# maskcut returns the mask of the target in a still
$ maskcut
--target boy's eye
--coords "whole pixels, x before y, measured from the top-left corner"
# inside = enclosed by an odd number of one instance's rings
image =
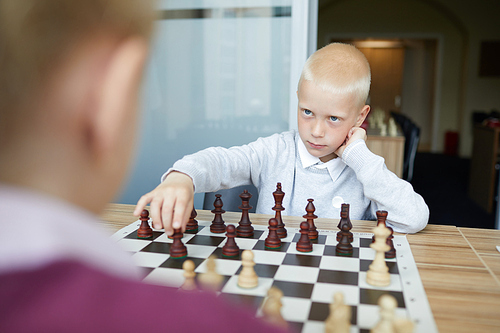
[[[303,110],[305,111],[303,111],[305,115],[309,115],[307,116],[312,115],[312,111],[305,109]]]
[[[334,116],[330,116],[330,120],[333,122],[339,121],[338,120],[338,118]]]

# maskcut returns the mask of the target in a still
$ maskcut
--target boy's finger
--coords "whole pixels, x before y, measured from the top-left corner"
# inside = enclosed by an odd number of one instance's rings
[[[165,200],[164,199],[161,213],[162,217],[163,226],[167,235],[171,235],[173,233],[172,222],[172,217],[174,213],[174,203],[170,200]]]
[[[186,207],[187,207],[183,220],[182,228],[183,232],[185,231],[186,227],[191,215],[192,210],[194,209],[192,200]]]
[[[133,213],[134,216],[140,216],[140,215],[146,206],[151,200],[151,198],[150,193],[149,193],[142,196],[137,203],[135,209]]]
[[[192,198],[188,197],[187,200],[185,198],[177,200],[174,211],[172,223],[174,229],[180,229],[180,228],[184,229],[186,225],[192,210],[193,204]]]
[[[182,224],[185,214],[185,210],[186,212],[185,206],[179,203],[178,203],[175,208],[172,221],[172,227],[175,229],[180,229],[182,228]]]
[[[155,198],[151,201],[150,208],[150,215],[153,222],[153,225],[155,229],[162,229],[163,227],[164,222],[162,220],[162,207],[163,201],[164,200]]]

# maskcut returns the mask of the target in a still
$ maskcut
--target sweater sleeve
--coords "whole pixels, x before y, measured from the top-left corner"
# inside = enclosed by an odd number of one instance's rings
[[[384,210],[388,211],[387,223],[397,232],[408,233],[415,233],[423,229],[427,225],[429,216],[429,210],[427,205],[422,197],[414,191],[412,185],[408,182],[399,178],[386,167],[385,162],[383,158],[371,152],[367,147],[365,141],[360,139],[354,142],[345,149],[342,158],[347,165],[354,170],[357,178],[363,186],[364,195],[372,202],[371,209],[372,218],[376,216],[376,210]]]
[[[163,175],[161,180],[163,181],[168,173],[172,171],[177,171],[182,172],[190,176],[193,180],[196,193],[207,192],[211,192],[243,185],[253,184],[258,187],[263,166],[269,165],[269,159],[278,156],[277,152],[281,143],[280,134],[276,134],[265,138],[260,138],[253,142],[246,145],[228,148],[218,147],[212,147],[184,157],[180,160],[174,163],[173,167]]]

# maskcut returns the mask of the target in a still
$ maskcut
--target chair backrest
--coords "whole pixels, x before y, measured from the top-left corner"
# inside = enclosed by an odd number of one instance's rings
[[[391,115],[400,126],[405,137],[405,145],[403,163],[403,179],[411,182],[413,175],[414,163],[418,145],[420,137],[420,128],[416,124],[411,121],[411,119],[401,113],[391,112]]]
[[[415,158],[417,150],[420,137],[420,128],[414,124],[410,133],[409,142],[409,146],[407,166],[403,173],[403,178],[408,181],[411,182],[413,175]]]
[[[238,212],[242,211],[238,208],[242,202],[239,196],[245,189],[253,195],[250,200],[250,204],[253,208],[249,210],[250,214],[255,212],[258,198],[258,193],[257,188],[253,185],[244,185],[228,189],[220,190],[216,192],[209,192],[205,193],[203,208],[205,210],[210,210],[214,209],[213,203],[214,203],[216,194],[221,194],[221,199],[223,203],[222,209],[226,211]]]

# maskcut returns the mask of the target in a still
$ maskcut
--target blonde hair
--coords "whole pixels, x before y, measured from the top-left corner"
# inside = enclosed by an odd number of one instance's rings
[[[53,72],[64,61],[66,56],[82,41],[100,35],[107,35],[119,41],[132,36],[141,36],[149,41],[155,14],[152,1],[146,0],[0,0],[0,113],[4,115],[0,119],[0,123],[6,119],[5,112],[14,113],[21,105],[34,96],[48,80]]]
[[[352,94],[356,97],[358,105],[364,105],[368,97],[370,86],[371,76],[369,63],[364,55],[357,48],[352,45],[340,43],[332,43],[318,50],[309,57],[304,66],[298,85],[300,89],[301,81],[306,80],[312,82],[325,92],[329,92],[335,94]]]

